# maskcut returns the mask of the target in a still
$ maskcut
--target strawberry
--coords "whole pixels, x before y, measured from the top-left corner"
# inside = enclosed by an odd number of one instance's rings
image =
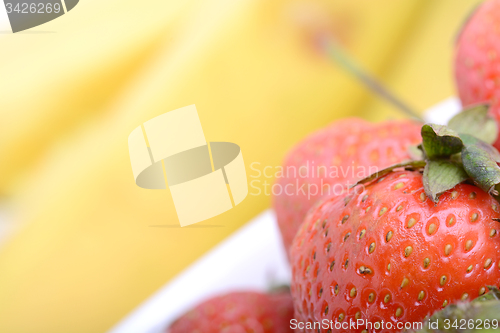
[[[492,0],[483,2],[467,21],[457,39],[454,65],[455,69],[455,77],[459,95],[463,105],[469,105],[481,102],[490,102],[492,106],[491,113],[497,121],[500,121],[500,81],[499,77],[500,71],[500,0]],[[495,148],[500,148],[500,137],[495,143]]]
[[[302,322],[327,320],[342,321],[356,320],[360,318],[374,322],[383,320],[395,324],[399,322],[419,322],[432,312],[458,300],[474,298],[487,291],[487,285],[497,285],[500,281],[500,240],[497,232],[500,226],[493,218],[500,218],[497,202],[482,190],[472,185],[462,184],[443,194],[438,204],[434,204],[425,194],[420,173],[407,171],[394,173],[380,181],[369,185],[361,193],[351,196],[343,195],[327,199],[309,216],[296,237],[291,251],[293,276],[292,287],[297,319]],[[345,198],[350,198],[349,204],[345,205]]]
[[[242,333],[250,332],[259,333],[278,333],[293,332],[290,328],[290,321],[293,317],[293,306],[290,294],[285,292],[266,294],[255,292],[235,292],[207,300],[174,322],[167,331],[167,333]]]
[[[294,301],[296,320],[305,325],[305,332],[374,332],[378,326],[382,332],[401,331],[406,323],[420,322],[435,311],[461,300],[471,300],[487,292],[489,286],[497,286],[500,282],[500,205],[490,194],[497,195],[500,182],[500,153],[483,139],[491,142],[497,134],[494,120],[489,117],[487,107],[478,107],[463,112],[450,121],[449,127],[431,124],[424,125],[421,130],[422,140],[420,147],[424,160],[397,164],[363,180],[348,193],[324,199],[310,211],[295,238],[290,252],[292,271],[292,294]],[[359,319],[366,321],[358,326],[349,325]],[[485,131],[476,131],[478,124],[483,124]],[[472,129],[481,139],[466,132]]]
[[[340,194],[349,184],[353,184],[358,180],[367,176],[380,168],[384,168],[398,162],[409,159],[408,147],[420,141],[420,125],[412,121],[391,121],[379,124],[372,124],[359,119],[352,118],[339,121],[309,136],[290,151],[283,163],[283,177],[277,177],[278,187],[282,189],[273,199],[273,203],[285,248],[288,249],[307,212],[318,199],[335,193]]]

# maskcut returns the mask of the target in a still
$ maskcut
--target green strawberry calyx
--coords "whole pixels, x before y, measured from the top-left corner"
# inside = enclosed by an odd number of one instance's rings
[[[481,330],[486,333],[491,332],[498,332],[498,328],[500,319],[500,292],[496,287],[488,286],[490,291],[484,295],[477,298],[471,302],[461,302],[449,306],[435,313],[424,321],[423,328],[416,333],[446,332],[450,333],[455,332],[475,332]],[[461,327],[464,322],[468,324],[470,322],[473,327]]]
[[[498,135],[498,129],[496,121],[488,114],[489,105],[481,104],[466,109],[451,119],[446,126],[429,123],[423,125],[421,131],[422,143],[416,147],[412,147],[409,152],[413,160],[397,164],[384,169],[361,180],[355,186],[370,182],[387,174],[397,169],[418,170],[423,170],[423,182],[425,193],[435,202],[439,202],[439,195],[463,182],[470,182],[499,199],[500,181],[500,153],[491,145],[496,139]]]

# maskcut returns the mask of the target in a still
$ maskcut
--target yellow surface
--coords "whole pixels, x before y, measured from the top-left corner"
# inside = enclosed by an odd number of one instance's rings
[[[420,12],[419,19],[408,33],[398,49],[394,54],[389,66],[383,71],[384,81],[390,86],[393,91],[415,109],[421,111],[441,101],[445,98],[457,95],[454,83],[453,63],[455,38],[465,19],[480,1],[462,1],[444,0],[434,2],[429,6],[424,7]],[[383,102],[376,99],[371,102],[369,107],[365,108],[361,115],[365,118],[371,120],[377,120],[394,114],[394,109]],[[422,1],[428,4],[432,1]]]
[[[128,156],[127,137],[133,129],[155,116],[186,105],[196,104],[207,141],[232,141],[241,147],[247,171],[251,174],[250,163],[277,166],[290,146],[311,131],[341,117],[359,115],[378,120],[397,115],[393,109],[369,94],[358,82],[315,51],[307,41],[296,17],[298,7],[294,1],[242,0],[185,0],[181,1],[81,0],[77,7],[61,18],[27,32],[14,35],[1,34],[0,75],[0,193],[13,204],[15,233],[0,247],[0,333],[55,333],[104,332],[183,269],[250,219],[269,206],[270,197],[249,195],[240,205],[221,215],[191,227],[180,229],[169,190],[144,190],[135,185]],[[450,68],[454,34],[460,22],[475,1],[386,0],[334,1],[319,1],[331,23],[331,29],[350,54],[416,108],[423,109],[454,93]]]

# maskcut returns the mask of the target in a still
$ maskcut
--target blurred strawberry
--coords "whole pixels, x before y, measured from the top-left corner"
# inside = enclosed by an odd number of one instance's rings
[[[359,119],[352,118],[335,122],[327,127],[307,137],[289,152],[283,163],[283,177],[277,177],[278,193],[273,199],[273,205],[276,213],[284,244],[288,251],[296,233],[304,219],[307,212],[318,199],[324,196],[342,193],[348,186],[380,169],[410,158],[408,151],[409,146],[420,142],[420,124],[409,120],[399,121],[393,121],[377,124],[372,124]]]
[[[455,75],[459,95],[463,105],[469,105],[481,102],[491,102],[491,113],[500,122],[500,8],[500,0],[492,0],[483,2],[467,21],[459,35],[456,46]],[[496,148],[500,148],[500,138],[494,144]]]
[[[293,317],[293,306],[290,294],[282,292],[269,294],[263,294],[255,292],[236,292],[207,300],[177,320],[167,329],[167,333],[245,333],[249,332],[256,333],[285,333],[292,332],[290,326],[290,322]]]
[[[325,200],[310,214],[295,238],[291,252],[293,275],[292,286],[296,318],[302,322],[317,322],[324,319],[347,323],[361,319],[374,323],[384,321],[384,328],[376,332],[391,332],[401,330],[397,323],[410,323],[422,321],[429,314],[459,300],[471,300],[485,293],[488,285],[497,285],[500,281],[500,240],[498,234],[499,205],[488,193],[472,185],[460,184],[442,194],[435,203],[425,194],[421,173],[414,171],[397,171],[368,185],[361,193],[338,196]],[[350,332],[375,332],[367,326]],[[320,332],[310,328],[307,332]]]

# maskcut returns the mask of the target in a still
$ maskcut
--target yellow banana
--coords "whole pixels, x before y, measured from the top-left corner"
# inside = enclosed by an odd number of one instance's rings
[[[2,94],[0,101],[0,156],[3,162],[0,166],[0,196],[11,194],[21,174],[26,173],[61,136],[66,137],[76,130],[93,121],[93,117],[106,113],[118,93],[142,67],[161,45],[170,39],[176,23],[195,1],[173,1],[153,0],[141,5],[134,1],[106,1],[86,0],[65,16],[32,30],[15,34],[0,34],[0,42],[4,51],[0,55],[0,90]]]
[[[256,176],[250,165],[257,161],[262,166],[278,166],[286,150],[307,133],[339,117],[355,114],[368,100],[368,92],[341,69],[335,67],[302,38],[291,3],[287,1],[247,0],[198,1],[174,26],[163,26],[165,39],[160,51],[143,56],[140,64],[118,66],[112,72],[128,71],[109,93],[113,98],[96,98],[100,115],[83,130],[66,137],[65,143],[45,156],[44,161],[13,191],[16,205],[22,213],[18,218],[20,229],[0,250],[0,332],[75,332],[101,332],[110,327],[185,267],[269,205],[269,197],[250,195],[237,207],[219,216],[188,228],[180,229],[169,191],[144,190],[134,185],[127,147],[127,135],[141,123],[165,112],[190,104],[196,104],[207,140],[233,142],[240,145],[249,176]],[[413,17],[413,11],[420,6],[419,1],[338,1],[331,4],[326,1],[319,2],[340,27],[331,27],[355,58],[375,73],[386,62]],[[66,82],[69,87],[79,84],[90,88],[60,104],[55,89],[48,92],[43,109],[56,117],[75,108],[78,119],[71,124],[50,124],[45,117],[39,124],[23,123],[25,119],[36,114],[35,101],[20,101],[22,107],[30,111],[15,120],[26,141],[15,143],[2,143],[1,154],[27,150],[34,141],[44,141],[31,152],[37,156],[68,128],[75,128],[87,111],[78,107],[78,102],[102,88],[99,73],[93,73],[82,81]],[[33,165],[35,156],[25,154],[9,172],[13,176],[18,168]],[[138,5],[127,2],[121,10],[132,17]],[[158,1],[156,10],[167,12],[170,5]],[[62,40],[55,44],[54,52],[64,47]],[[88,2],[96,11],[101,2]],[[123,51],[118,47],[114,56],[119,59]],[[36,129],[36,137],[30,139],[30,129]],[[61,82],[53,87],[63,89],[65,85]],[[10,131],[6,139],[16,135]],[[85,18],[79,17],[83,28]],[[104,75],[111,80],[113,73]]]
[[[385,81],[395,93],[416,109],[422,111],[447,98],[456,94],[453,71],[454,51],[454,44],[456,36],[468,16],[480,1],[476,0],[459,1],[446,0],[437,2],[426,2],[427,6],[420,11],[420,20],[414,24],[414,28],[407,34],[405,39],[401,42],[398,53],[395,53],[391,66],[384,71]],[[363,112],[363,118],[374,120],[383,117],[391,117],[398,116],[398,111],[376,98],[373,98]]]

